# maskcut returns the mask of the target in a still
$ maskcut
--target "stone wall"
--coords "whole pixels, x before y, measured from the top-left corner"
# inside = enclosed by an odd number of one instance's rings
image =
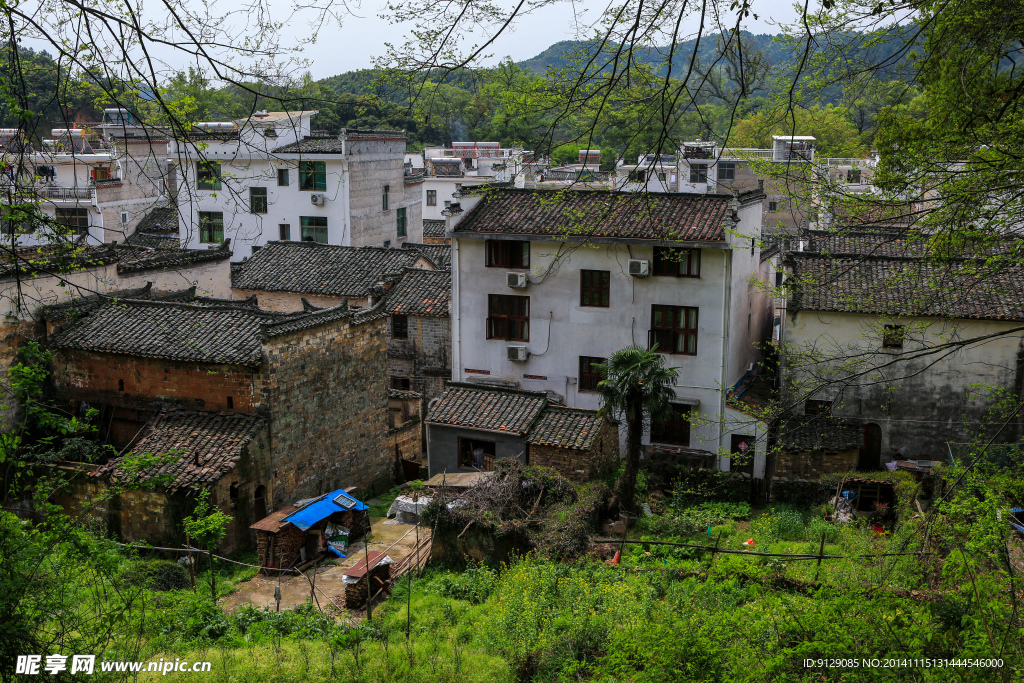
[[[273,462],[270,451],[268,434],[262,431],[247,445],[237,466],[221,477],[212,490],[213,499],[220,510],[232,518],[220,547],[223,552],[229,553],[253,546],[254,532],[248,528],[261,518],[256,509],[255,497],[256,489],[261,486],[266,487],[266,513],[271,512],[272,474]]]
[[[396,209],[405,206],[407,215],[407,226],[410,219],[408,207],[415,202],[411,199],[407,199],[404,186],[404,164],[405,140],[351,140],[345,145],[349,151],[351,236],[351,246],[382,246],[386,241],[395,246],[402,241],[396,236],[397,220]],[[386,184],[389,188],[389,206],[387,210],[383,210],[383,188]]]
[[[451,379],[451,322],[449,317],[425,316],[408,316],[408,339],[403,340],[391,338],[391,324],[388,325],[388,376],[405,377],[410,379],[412,389],[422,394],[426,401],[439,396],[443,393],[445,380]]]
[[[529,449],[529,463],[533,465],[552,467],[565,477],[575,482],[583,482],[601,476],[614,466],[619,453],[618,432],[617,426],[610,422],[606,422],[591,449],[587,451],[536,445],[531,445]]]
[[[261,379],[264,401],[270,412],[273,457],[274,505],[286,502],[340,488],[359,486],[361,492],[390,483],[393,469],[393,454],[388,448],[385,332],[386,318],[381,317],[350,326],[348,319],[270,338],[264,342],[265,371]]]
[[[397,448],[400,457],[409,460],[422,461],[423,447],[422,421],[418,417],[388,430],[388,442],[390,451],[394,454]]]
[[[254,412],[260,408],[260,397],[253,390],[253,370],[239,365],[182,362],[71,349],[58,349],[55,353],[53,378],[59,395],[64,399],[105,409],[101,417],[109,426],[110,441],[119,447],[126,445],[153,413],[162,408],[197,408]]]
[[[258,290],[232,289],[230,297],[235,300],[244,300],[257,295],[258,306],[263,310],[288,313],[302,311],[303,307],[302,301],[304,297],[309,303],[322,308],[330,308],[338,305],[346,299],[342,297],[302,294],[293,292],[273,292]],[[365,298],[353,297],[348,299],[350,307],[357,308],[367,307],[369,301]]]
[[[839,451],[820,451],[780,452],[777,456],[775,467],[775,474],[779,477],[795,477],[808,479],[816,479],[826,474],[848,472],[856,469],[858,464],[859,449],[853,448]]]

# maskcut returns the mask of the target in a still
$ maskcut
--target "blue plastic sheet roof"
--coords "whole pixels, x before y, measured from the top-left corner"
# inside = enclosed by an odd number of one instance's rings
[[[368,506],[344,492],[342,488],[320,497],[282,521],[288,522],[305,531],[310,527],[336,512],[368,510]]]

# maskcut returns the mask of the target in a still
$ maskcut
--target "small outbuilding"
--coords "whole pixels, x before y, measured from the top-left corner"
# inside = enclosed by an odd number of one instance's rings
[[[371,551],[343,575],[343,581],[345,585],[345,608],[350,609],[359,609],[365,606],[368,598],[368,581],[370,590],[375,597],[381,590],[390,595],[391,573],[390,567],[393,561],[385,552]]]
[[[350,540],[364,536],[368,523],[368,506],[346,493],[343,488],[315,498],[300,500],[275,512],[249,527],[255,532],[260,564],[264,571],[285,568],[304,562],[326,552],[342,558]]]

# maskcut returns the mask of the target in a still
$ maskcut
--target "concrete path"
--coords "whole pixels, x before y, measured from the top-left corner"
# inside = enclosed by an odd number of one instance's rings
[[[259,574],[251,580],[240,585],[239,590],[221,599],[220,604],[226,611],[233,611],[244,604],[251,604],[257,607],[269,606],[275,608],[274,588],[280,584],[282,594],[281,609],[290,609],[298,606],[311,597],[312,566],[303,571],[304,577],[293,573],[283,574],[279,577]],[[337,608],[344,606],[344,586],[342,577],[346,571],[364,557],[366,549],[361,541],[349,547],[346,559],[335,559],[338,565],[317,568],[314,592],[322,610],[335,613],[345,613]],[[372,533],[369,547],[369,551],[385,551],[396,562],[411,554],[415,550],[417,534],[414,525],[389,523],[383,518],[371,518]],[[430,537],[430,529],[422,526],[419,530],[419,538],[421,542]]]

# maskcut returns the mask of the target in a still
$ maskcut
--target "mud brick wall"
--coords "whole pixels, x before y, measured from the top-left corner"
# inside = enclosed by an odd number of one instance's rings
[[[795,477],[807,479],[816,479],[826,474],[848,472],[856,469],[858,464],[859,449],[854,448],[840,451],[820,451],[782,452],[777,455],[774,477]]]
[[[110,441],[120,448],[128,444],[153,413],[162,408],[198,408],[255,412],[259,407],[259,395],[254,393],[253,370],[239,365],[176,362],[159,359],[103,353],[73,349],[58,349],[55,353],[53,378],[59,395],[64,399],[104,409],[101,418],[108,426]]]
[[[568,449],[537,445],[530,445],[529,452],[531,465],[535,465],[552,467],[568,479],[575,482],[582,482],[602,475],[613,465],[619,451],[617,428],[614,424],[606,422],[590,450]]]
[[[248,527],[259,520],[256,515],[255,491],[261,485],[265,486],[267,493],[268,512],[273,510],[269,505],[270,501],[272,478],[272,460],[267,433],[261,432],[244,449],[240,460],[233,469],[226,473],[216,482],[212,492],[213,498],[220,510],[232,518],[220,546],[221,552],[232,553],[240,549],[253,547],[255,539],[254,532]]]
[[[264,342],[265,368],[261,378],[263,401],[270,411],[274,493],[274,506],[337,489],[358,486],[365,491],[378,479],[390,484],[393,468],[393,452],[388,448],[387,427],[386,351],[385,316],[353,325],[347,319],[271,338]]]
[[[395,454],[396,446],[402,458],[410,460],[421,461],[423,453],[423,436],[422,432],[423,424],[420,419],[416,418],[394,428],[388,430],[388,441],[391,453]]]

